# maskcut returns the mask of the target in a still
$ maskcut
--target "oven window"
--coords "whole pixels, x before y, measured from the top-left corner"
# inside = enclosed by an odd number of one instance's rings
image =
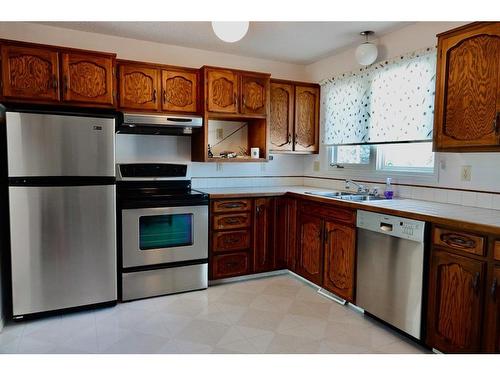
[[[175,214],[148,216],[143,216],[139,218],[139,224],[140,250],[145,250],[183,246],[193,245],[193,233],[192,229],[193,223],[193,214],[188,214]]]

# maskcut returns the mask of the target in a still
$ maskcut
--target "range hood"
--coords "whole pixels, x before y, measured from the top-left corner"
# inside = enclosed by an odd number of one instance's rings
[[[167,135],[191,135],[194,128],[201,128],[203,124],[203,120],[201,116],[169,115],[158,115],[129,113],[121,113],[121,118],[118,123],[117,133],[134,134]]]

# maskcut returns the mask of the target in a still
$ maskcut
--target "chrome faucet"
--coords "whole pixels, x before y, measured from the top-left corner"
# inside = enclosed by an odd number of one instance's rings
[[[364,185],[348,179],[345,180],[346,188],[349,189],[351,184],[357,186],[357,193],[367,194],[369,193],[369,189]]]

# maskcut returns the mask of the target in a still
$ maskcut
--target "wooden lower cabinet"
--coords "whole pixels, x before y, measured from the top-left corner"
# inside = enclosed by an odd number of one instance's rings
[[[223,254],[212,257],[212,278],[215,279],[239,276],[244,275],[250,273],[251,267],[251,258],[249,252],[236,252],[238,253]]]
[[[302,212],[300,212],[298,218],[298,249],[296,269],[297,273],[315,284],[321,285],[322,281],[323,271],[323,221],[320,217]]]
[[[485,281],[485,262],[440,250],[433,250],[430,269],[429,300],[427,342],[429,346],[444,352],[463,353],[476,353],[481,351],[481,332],[483,309],[483,285]]]
[[[324,266],[323,285],[326,289],[348,301],[354,302],[355,261],[356,247],[356,232],[355,228],[329,221],[327,221],[324,228],[325,234],[325,243]]]
[[[254,204],[253,237],[254,269],[256,273],[269,271],[273,270],[275,266],[274,235],[275,198],[256,198]]]
[[[297,201],[296,199],[285,197],[277,197],[275,203],[275,221],[274,242],[276,261],[276,269],[288,269],[295,272],[296,264],[296,245]]]
[[[491,272],[492,277],[490,279],[486,289],[487,309],[487,321],[485,331],[486,335],[485,340],[485,351],[489,353],[500,353],[500,279],[500,264],[497,264],[492,267]]]

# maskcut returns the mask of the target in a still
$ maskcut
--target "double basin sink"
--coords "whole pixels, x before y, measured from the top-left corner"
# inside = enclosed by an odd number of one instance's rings
[[[310,192],[305,192],[305,194],[327,198],[337,199],[342,200],[359,202],[370,201],[383,200],[387,198],[369,194],[354,193],[344,192],[323,192],[319,191],[317,192],[314,191]]]

